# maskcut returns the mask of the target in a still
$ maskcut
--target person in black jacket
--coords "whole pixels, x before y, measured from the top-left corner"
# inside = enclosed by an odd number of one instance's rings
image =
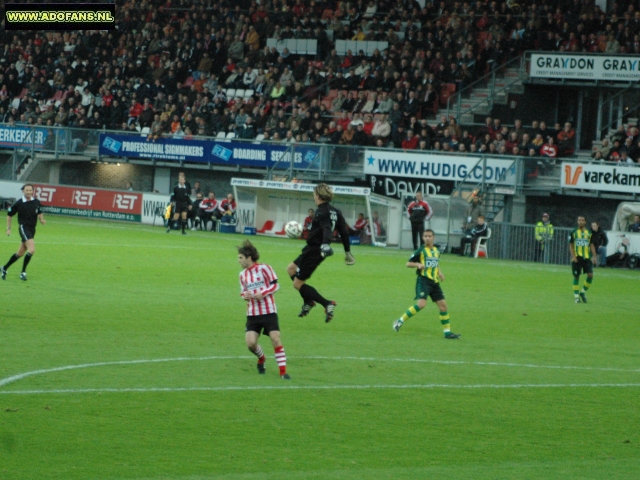
[[[21,243],[17,253],[13,254],[9,260],[4,266],[0,267],[0,277],[6,281],[7,269],[21,257],[25,255],[22,271],[20,275],[20,280],[27,281],[26,268],[35,252],[35,247],[34,238],[38,219],[43,226],[46,223],[44,218],[40,201],[34,197],[34,187],[30,184],[26,184],[22,187],[23,197],[15,202],[8,210],[7,225],[7,236],[11,235],[11,229],[12,217],[18,214],[19,233],[21,238]]]
[[[331,187],[321,182],[314,189],[314,200],[317,206],[307,240],[307,244],[300,255],[286,268],[293,282],[294,289],[298,290],[304,301],[299,317],[305,317],[318,302],[325,308],[325,322],[330,322],[333,318],[336,305],[335,301],[325,299],[316,289],[306,283],[318,266],[323,262],[326,257],[333,255],[330,243],[334,236],[335,229],[339,232],[344,248],[346,265],[355,265],[355,259],[350,251],[350,239],[347,224],[341,212],[330,204],[334,194]]]
[[[180,171],[178,184],[174,186],[170,200],[174,207],[173,228],[177,230],[178,228],[178,221],[181,217],[181,224],[182,234],[186,236],[187,216],[189,211],[192,210],[192,206],[190,197],[191,189],[191,185],[186,180],[185,174]],[[166,233],[170,233],[171,229],[171,223],[169,223]]]
[[[464,256],[466,244],[471,244],[471,249],[473,252],[473,247],[478,238],[481,237],[486,236],[488,227],[485,222],[485,218],[483,215],[479,215],[477,221],[476,225],[469,234],[462,238],[460,246],[460,255]]]
[[[601,267],[605,267],[606,265],[608,238],[605,231],[601,229],[598,222],[592,222],[591,226],[592,234],[592,243],[594,244],[596,251],[596,262],[597,266]]]

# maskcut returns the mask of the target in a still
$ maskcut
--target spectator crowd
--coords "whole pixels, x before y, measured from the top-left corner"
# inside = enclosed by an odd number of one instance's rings
[[[528,50],[640,54],[640,12],[637,1],[617,1],[610,12],[604,12],[591,0],[573,0],[549,2],[464,1],[418,2],[406,0],[357,0],[350,2],[313,0],[227,1],[146,0],[117,2],[116,30],[54,32],[0,30],[0,121],[12,125],[35,125],[148,132],[150,142],[160,137],[189,138],[219,135],[269,141],[364,145],[411,149],[514,154],[540,158],[542,168],[559,156],[573,154],[575,131],[569,122],[548,127],[542,120],[525,129],[518,120],[510,129],[493,118],[475,132],[460,127],[454,118],[443,118],[435,128],[428,124],[447,97]],[[319,42],[316,55],[299,55],[267,46],[267,39],[313,38]],[[367,56],[363,50],[337,55],[335,40],[385,41],[389,47]],[[637,161],[640,154],[636,129],[629,147],[624,137],[601,158]],[[82,136],[75,147],[87,144]]]

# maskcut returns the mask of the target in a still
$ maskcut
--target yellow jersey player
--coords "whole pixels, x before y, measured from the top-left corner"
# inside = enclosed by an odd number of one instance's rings
[[[428,296],[430,297],[440,310],[440,319],[446,339],[457,339],[461,336],[450,331],[450,317],[448,313],[447,304],[440,283],[446,279],[439,266],[439,260],[440,252],[434,244],[435,235],[433,230],[428,229],[423,232],[422,237],[424,244],[412,256],[407,263],[406,267],[417,269],[416,292],[415,300],[418,302],[409,307],[403,316],[394,322],[393,327],[397,333],[406,320],[415,315],[426,306]]]
[[[570,249],[570,254],[572,259],[573,289],[575,299],[575,303],[587,303],[586,293],[590,286],[593,280],[593,264],[592,259],[596,257],[595,245],[593,243],[592,232],[586,228],[586,218],[580,215],[577,220],[578,224],[578,228],[571,232],[569,237]],[[580,291],[579,278],[583,271],[587,276],[585,283]]]

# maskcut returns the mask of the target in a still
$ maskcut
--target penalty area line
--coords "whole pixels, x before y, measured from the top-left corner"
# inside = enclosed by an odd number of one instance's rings
[[[445,384],[419,384],[397,385],[309,385],[299,386],[295,385],[279,386],[238,386],[216,387],[203,387],[125,388],[55,389],[51,390],[28,390],[0,391],[0,395],[25,395],[58,394],[105,393],[152,393],[209,392],[243,391],[272,390],[355,390],[378,389],[511,389],[546,388],[638,388],[640,384],[634,384],[503,384],[475,384],[467,385]]]

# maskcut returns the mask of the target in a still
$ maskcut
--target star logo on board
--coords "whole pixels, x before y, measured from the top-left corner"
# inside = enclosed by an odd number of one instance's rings
[[[367,158],[368,164],[369,165],[374,165],[374,160],[375,160],[373,156],[371,155]]]

